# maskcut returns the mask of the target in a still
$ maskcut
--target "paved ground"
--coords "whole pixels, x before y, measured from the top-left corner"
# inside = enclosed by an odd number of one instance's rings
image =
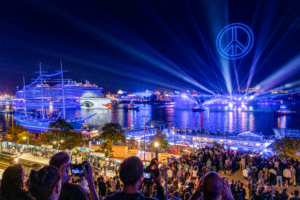
[[[43,165],[49,165],[49,161],[50,159],[48,158],[36,156],[31,155],[33,154],[28,153],[24,153],[24,154],[18,157],[20,161],[26,162],[37,163],[39,163]],[[113,177],[115,176],[115,172],[110,170],[107,170],[106,172],[106,176],[109,177]],[[80,163],[82,162],[81,158],[78,158],[77,162]],[[75,160],[72,160],[72,163],[75,164]],[[104,170],[103,172],[100,172],[100,174],[104,174]],[[1,175],[1,170],[0,172],[0,177]],[[23,162],[19,162],[21,163]]]
[[[245,184],[244,178],[242,174],[242,170],[238,170],[240,171],[236,171],[234,174],[230,176],[222,175],[222,172],[219,172],[219,174],[223,177],[229,178],[228,179],[228,181],[231,182],[231,180],[237,181],[239,180]],[[295,186],[291,185],[287,187],[284,186],[282,187],[273,186],[276,190],[280,192],[281,190],[285,188],[288,189],[288,194],[287,192],[288,196],[291,192],[294,192],[294,190],[299,190],[300,192],[300,187],[299,185]],[[246,190],[247,195],[246,198],[250,197],[248,196],[249,192],[247,187],[244,187]]]

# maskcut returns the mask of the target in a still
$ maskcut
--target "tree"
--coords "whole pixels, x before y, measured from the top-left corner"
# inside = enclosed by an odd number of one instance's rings
[[[153,102],[157,100],[157,96],[154,94],[152,94],[152,96],[151,94],[149,98],[151,102]]]
[[[8,139],[8,140],[17,141],[18,139],[18,135],[23,132],[27,132],[27,129],[24,128],[20,125],[15,125],[13,128],[14,138],[12,138],[12,127],[9,127],[7,131],[8,137],[7,135]]]
[[[104,142],[98,151],[102,153],[105,153],[105,157],[108,157],[110,151],[110,158],[113,151],[112,150],[112,146],[113,146],[111,141],[110,140],[106,140],[108,141]]]
[[[34,140],[35,134],[30,133],[26,131],[24,131],[20,133],[17,136],[16,144],[17,143],[22,144],[26,144],[27,146],[28,142],[28,137],[29,139],[29,144],[32,145],[36,143],[36,142],[35,138]]]
[[[214,141],[213,143],[213,147],[219,148],[223,148],[223,144],[220,144]]]
[[[55,146],[60,145],[60,149],[64,149],[69,148],[67,149],[72,149],[77,146],[81,146],[82,138],[82,134],[83,133],[74,131],[74,127],[63,119],[59,118],[55,122],[51,122],[49,126],[51,129],[46,132],[42,133],[39,137],[37,141],[37,144],[41,145],[42,144],[52,144]],[[61,139],[62,140],[64,141],[62,143]]]
[[[156,135],[151,138],[150,137],[151,142],[150,146],[154,148],[155,148],[155,142],[158,142],[159,145],[158,148],[163,149],[167,149],[169,147],[169,143],[167,139],[167,136],[164,134],[162,134],[161,130],[156,130],[157,134],[156,132]]]
[[[60,143],[61,150],[62,149],[72,149],[76,147],[81,146],[82,142],[82,134],[81,132],[71,131],[69,132],[67,137],[65,137],[65,139],[63,143]]]
[[[103,133],[100,135],[100,139],[113,142],[119,142],[117,141],[125,142],[126,140],[125,130],[121,130],[120,124],[116,123],[107,123],[102,129]]]
[[[300,153],[299,155],[300,149],[300,139],[293,138],[289,137],[285,137],[280,140],[273,142],[273,152],[274,150],[276,154],[282,158],[289,158],[300,159]]]
[[[49,131],[45,132],[41,134],[40,135],[36,141],[35,144],[37,146],[41,146],[43,144],[48,144],[48,145],[52,144],[55,139],[56,139],[55,135],[53,135],[53,133]]]
[[[70,124],[68,122],[67,123],[65,119],[58,118],[55,122],[51,122],[49,125],[49,128],[52,129],[54,128],[54,130],[58,130],[62,133],[66,133],[70,131],[70,130],[74,130],[74,127]]]

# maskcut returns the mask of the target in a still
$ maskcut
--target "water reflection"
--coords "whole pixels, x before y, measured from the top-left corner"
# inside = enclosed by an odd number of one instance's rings
[[[177,109],[171,106],[160,106],[140,105],[140,111],[132,110],[125,110],[121,108],[103,109],[66,109],[66,118],[80,117],[84,118],[96,113],[96,115],[85,122],[89,124],[102,125],[110,122],[119,123],[124,127],[142,128],[144,125],[144,116],[146,122],[150,120],[165,121],[172,121],[169,125],[171,127],[179,127],[184,128],[210,131],[231,132],[241,132],[253,130],[267,134],[273,134],[272,127],[300,129],[299,116],[295,117],[274,117],[272,113],[264,112],[252,112],[234,110],[236,111],[213,111],[209,110],[201,112],[192,112],[191,110]],[[11,125],[10,115],[0,114],[0,127],[5,130]],[[2,110],[6,109],[3,105]],[[252,110],[250,106],[248,110]]]
[[[278,117],[278,121],[277,119],[278,123],[278,128],[286,128],[287,121],[286,120],[286,116],[285,116]]]

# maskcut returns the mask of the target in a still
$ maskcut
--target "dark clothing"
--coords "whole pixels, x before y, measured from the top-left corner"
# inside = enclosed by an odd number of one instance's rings
[[[300,200],[300,198],[298,197],[292,197],[288,200]]]
[[[279,197],[277,197],[281,200],[288,200],[288,198],[289,198],[287,194],[279,194]]]
[[[98,183],[99,189],[99,193],[98,191],[99,197],[101,196],[105,196],[106,194],[106,184],[102,181]]]
[[[12,197],[10,198],[6,198],[2,196],[4,195],[0,195],[0,200],[12,200],[16,199],[21,200],[36,200],[30,193],[25,191],[21,191],[19,195],[14,194],[10,196]]]
[[[281,170],[276,170],[277,177],[278,176],[283,176],[283,171]]]
[[[87,195],[79,185],[77,185],[69,183],[66,183],[62,185],[60,196],[58,200],[70,200],[68,199],[77,200],[87,200],[89,199]]]
[[[130,194],[124,194],[123,192],[119,191],[111,195],[106,197],[105,200],[153,200],[153,198],[148,198],[144,196],[140,193]],[[157,187],[157,199],[160,200],[166,200],[166,199],[164,195],[163,187]]]

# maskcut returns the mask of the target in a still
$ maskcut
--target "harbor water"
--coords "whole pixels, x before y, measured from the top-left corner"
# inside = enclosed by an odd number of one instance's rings
[[[102,125],[110,122],[119,123],[124,127],[142,128],[145,121],[146,123],[150,120],[163,121],[171,122],[167,125],[171,128],[173,127],[192,130],[202,130],[216,132],[218,131],[222,133],[227,132],[235,132],[239,133],[251,130],[268,135],[274,134],[272,128],[300,129],[300,116],[274,116],[272,112],[262,112],[240,111],[237,110],[233,111],[212,111],[194,112],[188,109],[179,109],[171,105],[156,106],[139,104],[140,108],[138,111],[134,110],[125,110],[121,108],[101,109],[71,108],[66,109],[66,118],[84,118],[96,113],[96,115],[86,121],[87,124]],[[0,128],[6,130],[11,124],[11,119],[10,115],[4,114],[0,114]],[[297,110],[299,114],[300,112],[299,106],[293,110]]]

